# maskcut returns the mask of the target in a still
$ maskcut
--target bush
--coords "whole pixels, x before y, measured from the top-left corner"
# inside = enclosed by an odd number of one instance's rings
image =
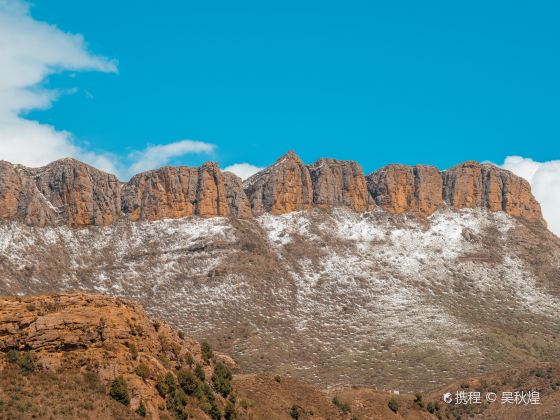
[[[177,375],[178,382],[183,391],[188,395],[193,395],[197,391],[200,386],[200,381],[192,371],[183,369],[183,370],[179,371]]]
[[[168,398],[167,403],[167,409],[173,413],[174,413],[176,419],[180,420],[184,420],[188,418],[188,414],[185,411],[185,407],[187,403],[187,397],[185,393],[182,389],[176,389],[172,396],[173,397]]]
[[[136,408],[136,412],[139,416],[144,417],[147,415],[146,407],[145,406],[143,402],[144,401],[140,401],[140,403],[137,409]]]
[[[185,357],[185,361],[189,367],[193,367],[192,366],[195,362],[195,361],[191,353],[187,353]]]
[[[179,338],[183,340],[185,337],[185,335],[183,331],[179,331],[178,334]]]
[[[201,342],[201,352],[202,358],[205,363],[207,363],[214,357],[213,352],[209,343],[205,342]]]
[[[336,406],[345,414],[350,412],[351,410],[349,404],[345,403],[341,401],[335,396],[332,400],[332,403]]]
[[[274,380],[278,383],[282,382],[281,381],[281,377],[278,375],[277,374],[274,378]]]
[[[293,404],[290,410],[290,415],[293,419],[298,420],[300,415],[299,411],[299,407],[297,405]]]
[[[397,401],[393,398],[392,397],[388,403],[388,407],[395,413],[398,412],[399,407]]]
[[[423,398],[422,394],[416,392],[414,402],[418,407],[422,408],[424,407]]]
[[[129,345],[129,349],[131,356],[133,360],[136,360],[138,356],[138,351],[136,345],[132,343],[132,344]]]
[[[21,370],[24,374],[30,373],[34,371],[36,368],[35,360],[34,359],[30,352],[26,351],[23,355],[24,356],[20,357],[18,363]]]
[[[19,352],[17,351],[18,350],[12,349],[8,351],[5,357],[6,357],[7,362],[14,363],[18,361],[19,357]]]
[[[150,368],[144,363],[143,362],[139,364],[135,371],[136,371],[136,374],[144,380],[148,379],[150,377],[151,371],[150,373]]]
[[[231,392],[232,388],[231,379],[232,381],[232,373],[226,365],[221,362],[216,364],[211,380],[215,390],[219,393],[225,398]]]
[[[231,401],[227,401],[224,411],[224,416],[225,420],[233,420],[235,419],[237,415],[234,403]]]
[[[111,385],[109,393],[110,397],[128,407],[130,403],[130,397],[127,384],[123,377],[121,376],[113,381]]]
[[[206,380],[205,379],[205,373],[201,364],[197,364],[194,371],[195,375],[202,381]]]

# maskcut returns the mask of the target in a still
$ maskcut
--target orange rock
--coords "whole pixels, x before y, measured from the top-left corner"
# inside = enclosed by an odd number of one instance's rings
[[[313,204],[318,207],[325,208],[329,208],[339,206],[344,206],[349,207],[357,211],[364,211],[372,208],[374,204],[368,191],[362,168],[355,161],[346,161],[323,158],[313,164],[307,166],[310,174],[313,187]]]
[[[120,183],[115,176],[101,171],[74,159],[61,159],[42,168],[30,170],[35,179],[37,188],[54,208],[62,219],[64,221],[72,226],[107,225],[115,221],[120,216]]]
[[[533,196],[528,182],[508,171],[489,164],[483,164],[473,161],[469,161],[458,165],[444,172],[444,200],[450,205],[456,208],[470,208],[479,207],[486,208],[492,211],[503,211],[515,217],[522,217],[531,221],[538,220],[543,221],[540,206]]]
[[[206,217],[234,215],[238,213],[247,218],[247,201],[242,190],[229,191],[229,188],[236,188],[235,182],[231,181],[231,174],[226,178],[219,169],[216,163],[209,162],[198,168],[184,167],[164,167],[157,170],[144,172],[134,176],[123,188],[123,212],[132,220],[157,220],[165,218],[179,218],[187,216],[198,215]],[[230,209],[230,201],[228,197],[233,198],[232,205],[241,207]]]
[[[368,189],[377,204],[392,213],[401,213],[408,212],[427,216],[431,214],[443,205],[442,196],[442,176],[439,170],[432,166],[421,165],[411,166],[392,164],[384,167],[367,176]]]
[[[252,176],[244,182],[245,191],[250,202],[254,214],[259,215],[265,212],[269,212],[273,214],[280,214],[307,209],[311,208],[313,201],[313,191],[311,179],[308,169],[294,152],[290,151],[279,159],[274,165]]]

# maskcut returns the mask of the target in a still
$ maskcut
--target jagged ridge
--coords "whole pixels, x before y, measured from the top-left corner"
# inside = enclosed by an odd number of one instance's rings
[[[31,225],[41,226],[65,223],[73,226],[108,225],[120,218],[134,220],[156,220],[197,215],[207,217],[222,216],[246,219],[266,213],[281,214],[313,208],[348,207],[356,211],[368,211],[378,207],[395,214],[408,213],[420,216],[428,216],[445,205],[456,209],[481,207],[494,211],[503,211],[515,217],[544,223],[539,205],[533,196],[528,182],[508,171],[489,164],[468,161],[442,172],[435,167],[424,165],[411,166],[391,164],[366,176],[357,162],[323,158],[310,165],[305,165],[295,153],[290,151],[271,166],[252,176],[244,182],[234,174],[221,171],[216,163],[208,162],[199,167],[166,167],[137,174],[127,183],[120,183],[116,177],[73,159],[61,159],[41,168],[32,169],[2,161],[0,165],[0,219],[19,220]]]

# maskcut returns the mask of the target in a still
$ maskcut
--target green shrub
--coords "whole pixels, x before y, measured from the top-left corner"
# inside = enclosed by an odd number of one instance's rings
[[[145,406],[143,402],[144,401],[140,401],[140,403],[136,410],[136,412],[139,416],[144,417],[147,415],[146,407]]]
[[[211,347],[210,344],[205,341],[201,343],[201,352],[202,358],[205,363],[207,363],[214,357],[213,352]]]
[[[124,378],[120,376],[113,381],[111,385],[109,393],[110,397],[119,402],[129,407],[130,401],[130,397],[127,384]]]
[[[192,366],[195,362],[195,361],[191,353],[190,352],[185,355],[185,361],[189,367],[193,367]]]
[[[200,386],[200,381],[193,372],[189,370],[184,369],[179,371],[177,375],[178,382],[183,391],[188,395],[192,395],[196,393],[197,390]]]
[[[18,350],[12,349],[8,351],[5,357],[6,357],[7,362],[14,363],[18,361],[19,357],[19,352],[17,351]]]
[[[300,415],[299,408],[297,405],[293,404],[290,410],[290,415],[293,419],[298,420]]]
[[[187,403],[187,396],[181,388],[177,388],[171,397],[167,399],[167,408],[170,412],[174,413],[176,419],[180,420],[184,420],[188,418],[188,415],[185,410],[185,407]]]
[[[183,340],[185,337],[185,335],[183,331],[179,331],[178,334],[179,338]]]
[[[422,408],[424,407],[423,398],[422,394],[416,392],[414,402],[418,407]]]
[[[351,410],[349,404],[341,401],[335,396],[332,400],[332,403],[336,406],[345,414],[350,412]]]
[[[24,373],[25,374],[33,372],[36,368],[36,364],[34,359],[32,355],[29,351],[26,351],[19,359],[18,363],[20,368],[23,374]]]
[[[135,371],[136,371],[136,374],[144,380],[148,379],[149,378],[151,373],[149,368],[148,365],[142,362],[137,367]]]
[[[236,414],[235,404],[231,401],[227,401],[224,411],[224,416],[225,420],[232,420],[236,419],[237,413]]]
[[[133,360],[136,360],[138,356],[138,353],[137,346],[133,343],[129,345],[129,349],[131,356]]]
[[[214,368],[214,371],[211,379],[215,390],[219,393],[226,398],[231,391],[232,389],[231,379],[232,381],[232,373],[226,365],[219,361]]]
[[[388,403],[388,407],[394,412],[398,412],[399,406],[397,401],[393,398],[392,397]]]
[[[202,381],[206,380],[205,379],[205,373],[203,368],[201,364],[196,364],[196,366],[194,372],[197,377]]]

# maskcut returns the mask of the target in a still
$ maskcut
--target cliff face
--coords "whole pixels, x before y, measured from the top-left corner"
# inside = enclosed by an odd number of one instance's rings
[[[43,168],[30,171],[35,181],[36,187],[40,192],[57,211],[62,219],[72,226],[103,225],[110,224],[119,217],[121,204],[120,183],[116,177],[73,159],[63,159],[52,163]]]
[[[0,165],[0,219],[17,220],[22,221],[29,225],[43,226],[56,223],[57,217],[55,210],[38,190],[33,180],[26,169],[1,160]]]
[[[275,214],[280,214],[312,208],[313,198],[313,189],[309,172],[307,168],[296,154],[290,151],[282,157],[272,166],[254,175],[244,182],[244,186],[254,214],[258,215],[268,212]]]
[[[114,176],[72,159],[61,159],[42,168],[32,169],[0,161],[0,219],[19,220],[30,225],[41,226],[65,223],[73,226],[108,225],[123,217],[134,221],[193,216],[250,218],[264,213],[281,214],[317,207],[324,208],[344,206],[360,212],[371,210],[377,206],[393,214],[408,213],[424,217],[447,205],[457,209],[479,207],[507,213],[531,221],[542,221],[540,206],[533,196],[528,182],[510,172],[491,165],[469,161],[442,172],[432,166],[387,165],[365,177],[361,168],[356,162],[331,159],[321,159],[310,165],[305,165],[295,153],[289,151],[273,165],[252,176],[243,183],[240,178],[231,173],[222,173],[216,163],[207,163],[199,167],[165,167],[135,175],[128,183],[122,184]]]
[[[367,176],[367,184],[369,192],[377,204],[392,213],[400,213],[409,212],[427,216],[431,214],[443,205],[442,196],[443,181],[440,171],[432,166],[419,165],[415,166],[395,165],[388,165]]]
[[[366,180],[360,167],[356,162],[322,158],[308,167],[311,178],[313,189],[313,204],[318,207],[327,208],[339,206],[344,206],[349,207],[357,211],[364,211],[374,207],[373,201],[367,190]]]
[[[481,207],[496,211],[503,211],[515,217],[521,217],[531,221],[542,219],[540,206],[533,196],[528,182],[508,171],[503,170],[489,164],[483,164],[473,161],[469,161],[451,168],[444,173],[444,198],[446,203],[456,208],[465,208]]]
[[[144,172],[134,176],[123,188],[123,212],[132,220],[156,220],[164,218],[177,218],[194,215],[207,216],[228,216],[230,212],[225,190],[223,176],[215,163],[207,163],[199,168],[183,167],[165,167],[157,170]]]

